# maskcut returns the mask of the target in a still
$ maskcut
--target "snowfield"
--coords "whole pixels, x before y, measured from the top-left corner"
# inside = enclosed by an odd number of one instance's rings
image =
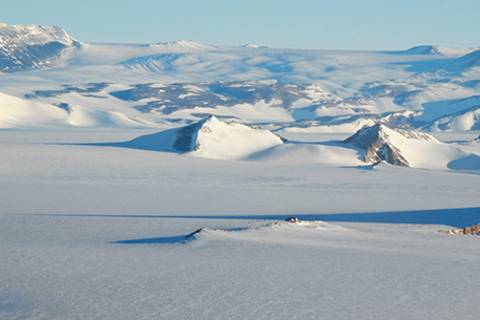
[[[454,48],[426,45],[395,51],[355,51],[280,49],[254,45],[225,47],[182,40],[149,44],[97,44],[74,39],[58,27],[0,25],[0,320],[138,319],[477,319],[480,311],[477,281],[480,277],[479,237],[438,232],[480,223],[480,71],[479,48]],[[300,223],[286,222],[288,217],[299,217]]]
[[[475,319],[478,313],[476,287],[471,284],[479,275],[478,237],[446,235],[437,230],[471,225],[479,221],[478,195],[480,191],[479,174],[421,170],[383,164],[373,167],[327,165],[284,158],[284,162],[215,160],[174,153],[94,145],[97,141],[127,141],[144,134],[144,130],[88,130],[5,130],[0,132],[0,209],[0,319],[91,319],[104,318],[127,319],[246,319],[304,319],[327,315],[329,319],[359,318],[421,319],[435,313],[437,320],[459,316],[463,319]],[[328,222],[314,227],[269,224],[285,219],[290,214],[304,219]],[[195,240],[183,244],[178,240],[200,228],[208,228]]]

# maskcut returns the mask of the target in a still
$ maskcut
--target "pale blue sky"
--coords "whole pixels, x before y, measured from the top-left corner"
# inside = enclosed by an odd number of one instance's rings
[[[98,42],[133,42],[140,43],[187,39],[214,44],[229,45],[253,43],[278,47],[308,48],[367,49],[399,49],[421,44],[437,44],[455,46],[480,46],[478,31],[480,24],[480,0],[337,0],[333,1],[311,0],[297,0],[293,1],[271,0],[127,0],[1,0],[0,20],[9,23],[59,24],[76,38],[83,41]]]

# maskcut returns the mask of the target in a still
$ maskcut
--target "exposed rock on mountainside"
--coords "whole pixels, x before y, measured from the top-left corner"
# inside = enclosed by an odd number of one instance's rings
[[[55,26],[17,25],[10,25],[1,23],[0,26],[0,71],[9,72],[32,69],[55,65],[56,61],[66,47],[74,46],[77,42],[66,33],[62,28]]]
[[[190,152],[201,157],[216,159],[239,159],[244,158],[251,154],[284,143],[283,139],[268,130],[255,128],[245,125],[232,122],[228,123],[220,120],[214,116],[210,116],[195,123],[183,127],[172,129],[149,135],[139,137],[127,143],[129,147],[151,150],[163,151],[186,152]]]
[[[409,161],[404,153],[404,149],[408,148],[409,140],[423,141],[428,142],[438,142],[435,138],[425,133],[407,130],[395,129],[390,128],[383,124],[376,124],[369,127],[365,127],[356,132],[353,136],[348,138],[343,142],[349,143],[363,150],[364,151],[363,160],[369,163],[376,163],[382,161],[395,165],[409,167],[410,165]]]

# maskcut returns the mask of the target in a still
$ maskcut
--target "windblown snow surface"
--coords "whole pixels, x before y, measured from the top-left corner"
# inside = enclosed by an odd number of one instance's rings
[[[480,277],[479,237],[451,235],[438,231],[480,223],[480,150],[478,121],[480,78],[477,48],[458,49],[427,45],[396,51],[353,51],[278,49],[255,45],[224,47],[187,41],[160,42],[153,44],[95,44],[73,39],[60,28],[0,25],[0,63],[10,67],[0,74],[0,320],[126,319],[477,319],[480,311],[477,281]],[[300,217],[300,224],[283,221],[290,216]]]

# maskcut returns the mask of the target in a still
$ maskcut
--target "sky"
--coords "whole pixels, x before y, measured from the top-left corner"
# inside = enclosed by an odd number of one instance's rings
[[[302,0],[168,0],[1,0],[0,21],[13,24],[32,24],[59,25],[79,41],[94,42],[147,43],[184,39],[219,45],[237,45],[249,43],[287,48],[337,49],[400,49],[422,44],[434,44],[458,47],[478,47],[480,43],[478,36],[478,28],[480,24],[480,1],[474,0]]]

